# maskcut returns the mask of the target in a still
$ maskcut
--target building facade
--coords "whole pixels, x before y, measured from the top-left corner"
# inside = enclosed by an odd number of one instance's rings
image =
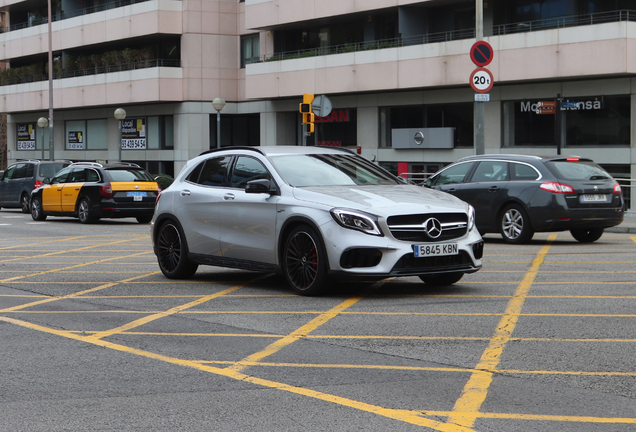
[[[0,59],[11,66],[0,80],[0,112],[8,112],[8,159],[49,157],[49,134],[52,129],[55,159],[129,161],[144,164],[152,173],[176,174],[187,160],[207,149],[221,145],[303,145],[303,136],[298,107],[304,93],[329,96],[334,108],[330,115],[316,120],[316,132],[307,138],[307,145],[329,145],[353,148],[397,174],[424,176],[459,158],[475,154],[474,92],[468,84],[474,65],[469,54],[475,40],[475,1],[429,0],[153,0],[141,1],[59,0],[53,7],[52,31],[54,128],[37,128],[37,120],[49,114],[47,1],[0,0],[6,24],[1,34]],[[495,79],[489,102],[483,102],[485,153],[567,154],[593,158],[617,178],[636,178],[636,78],[636,0],[484,0],[483,38],[494,48],[493,61],[486,66]],[[211,101],[217,96],[228,102],[218,118]],[[121,122],[113,117],[115,108],[125,108],[126,118]],[[626,187],[628,199],[635,194]]]

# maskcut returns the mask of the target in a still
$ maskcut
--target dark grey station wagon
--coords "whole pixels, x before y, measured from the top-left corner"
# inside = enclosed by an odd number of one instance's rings
[[[594,242],[602,236],[605,228],[621,224],[624,216],[624,205],[621,188],[614,178],[590,159],[578,157],[491,154],[464,158],[448,166],[427,180],[426,186],[435,189],[450,193],[472,205],[476,213],[476,225],[481,234],[499,232],[507,243],[528,243],[536,232],[553,232],[569,230],[574,238],[581,242]]]

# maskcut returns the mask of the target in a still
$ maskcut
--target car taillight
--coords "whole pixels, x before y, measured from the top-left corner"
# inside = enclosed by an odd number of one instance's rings
[[[616,193],[621,193],[622,191],[621,187],[619,183],[615,183],[615,184],[613,188],[613,192]]]
[[[161,190],[159,187],[155,203],[155,208],[156,208],[158,203],[161,196]]]
[[[556,193],[575,193],[574,189],[572,186],[565,184],[554,182],[550,182],[546,183],[540,184],[540,188],[549,192]]]
[[[112,198],[113,196],[112,188],[110,184],[106,184],[108,185],[104,185],[100,186],[100,193],[102,196]]]
[[[34,184],[34,189],[37,189],[43,186],[45,184],[42,181],[38,180],[36,180]]]

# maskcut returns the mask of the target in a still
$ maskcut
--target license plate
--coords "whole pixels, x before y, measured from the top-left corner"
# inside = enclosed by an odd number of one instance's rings
[[[128,192],[127,193],[127,197],[134,197],[135,199],[135,201],[137,201],[141,200],[142,197],[147,197],[147,192],[130,191]]]
[[[414,256],[418,257],[443,256],[456,255],[458,254],[458,243],[447,243],[445,244],[416,245],[414,247]]]
[[[599,194],[585,194],[581,196],[581,202],[605,202],[607,201],[606,196],[607,195]]]

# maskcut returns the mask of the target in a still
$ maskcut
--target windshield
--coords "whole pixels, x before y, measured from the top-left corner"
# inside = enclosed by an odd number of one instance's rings
[[[613,178],[606,171],[592,161],[585,161],[581,160],[577,161],[551,161],[546,163],[546,165],[555,176],[560,179],[573,181],[580,180],[603,180]]]
[[[394,177],[373,164],[360,157],[354,155],[316,154],[308,155],[288,155],[271,157],[272,162],[283,179],[292,186],[300,187],[307,186],[387,185],[401,184]]]
[[[146,181],[150,182],[154,181],[145,171],[138,169],[112,169],[108,171],[111,176],[113,181],[118,182],[123,182]]]

